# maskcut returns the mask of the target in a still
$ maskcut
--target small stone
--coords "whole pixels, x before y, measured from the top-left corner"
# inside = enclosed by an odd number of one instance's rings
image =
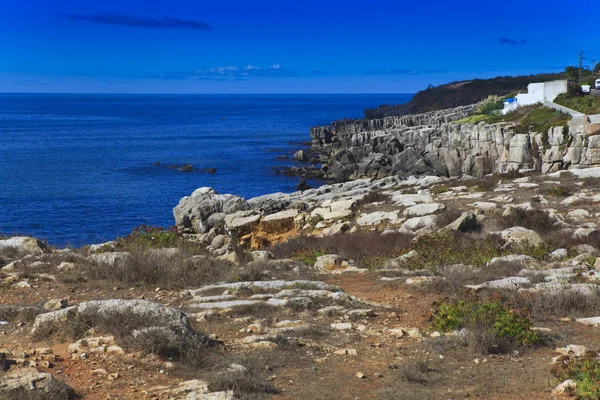
[[[352,324],[350,323],[331,323],[331,328],[335,330],[348,330],[352,329]]]
[[[359,379],[366,379],[366,378],[365,374],[361,372],[358,372],[354,375]]]
[[[168,361],[164,363],[164,368],[167,369],[172,369],[174,368],[174,364],[172,362]]]
[[[552,396],[556,398],[562,397],[566,398],[575,396],[577,386],[576,381],[570,379],[564,381],[557,386],[552,392]]]

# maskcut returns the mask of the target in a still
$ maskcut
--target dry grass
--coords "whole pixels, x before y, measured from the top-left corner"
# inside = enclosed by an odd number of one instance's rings
[[[595,232],[587,236],[581,237],[573,238],[570,232],[565,232],[558,230],[552,231],[543,231],[539,232],[543,240],[551,246],[555,248],[561,248],[570,249],[581,244],[586,244],[600,249],[600,232]]]
[[[277,394],[278,390],[271,383],[267,381],[268,375],[268,369],[263,367],[268,364],[269,360],[258,355],[254,355],[228,359],[220,369],[210,380],[208,385],[210,391],[221,391],[232,390],[237,398],[244,400],[264,399],[268,395]],[[232,369],[231,364],[233,363],[242,366],[242,369]]]
[[[217,342],[210,339],[204,333],[195,333],[183,335],[175,335],[170,330],[153,328],[140,331],[133,336],[128,337],[126,341],[128,345],[145,353],[150,354],[155,354],[164,359],[178,361],[187,367],[195,369],[204,368],[210,365],[213,358],[210,350],[217,346]]]
[[[410,360],[396,367],[390,371],[391,377],[390,382],[386,384],[386,388],[379,393],[378,399],[383,400],[395,400],[399,399],[408,400],[431,400],[436,399],[435,394],[432,387],[435,386],[437,377],[436,371],[428,366],[426,362],[421,360]]]
[[[373,190],[368,193],[359,201],[359,205],[368,205],[368,204],[381,202],[385,203],[391,200],[391,196],[388,195],[383,193],[378,190]]]
[[[123,265],[111,266],[99,263],[95,264],[87,263],[83,265],[88,277],[94,279],[104,279],[134,286],[157,286],[167,289],[180,289],[201,286],[217,282],[229,280],[235,272],[234,264],[208,257],[196,258],[191,254],[181,250],[174,254],[169,254],[158,251],[152,251],[137,249],[130,252],[131,258]]]
[[[50,326],[45,330],[36,330],[35,340],[44,339],[52,335],[56,335],[73,340],[83,338],[90,329],[103,333],[109,333],[115,336],[117,342],[143,352],[152,353],[164,358],[180,362],[188,367],[197,368],[205,366],[209,357],[209,350],[220,343],[211,340],[204,333],[185,330],[181,328],[168,328],[169,320],[162,321],[157,317],[150,319],[128,309],[110,312],[99,312],[99,308],[90,306],[83,312],[79,312],[69,318],[59,326]]]
[[[457,294],[465,290],[465,285],[473,285],[504,278],[514,276],[523,268],[520,264],[512,262],[500,262],[490,266],[474,267],[462,265],[446,267],[437,269],[438,275],[428,287],[439,293],[452,294]]]
[[[378,231],[367,231],[350,234],[338,234],[320,238],[309,236],[303,236],[275,245],[269,249],[277,258],[294,258],[302,260],[309,264],[313,264],[317,256],[325,254],[337,254],[344,258],[353,260],[360,266],[369,268],[391,258],[396,257],[411,246],[412,236],[399,233],[395,233],[383,235]]]
[[[550,232],[559,229],[556,224],[556,220],[545,211],[538,209],[526,210],[518,208],[512,208],[508,216],[495,216],[490,218],[490,221],[485,221],[491,225],[497,226],[501,229],[505,229],[517,226],[519,226],[539,232]]]
[[[52,379],[44,390],[38,390],[16,389],[8,391],[0,391],[0,398],[4,400],[73,400],[83,398],[77,392],[62,382],[54,379]],[[0,382],[1,380],[1,374],[0,376]]]
[[[571,290],[562,290],[554,292],[522,292],[512,291],[484,290],[478,295],[482,298],[491,298],[496,299],[500,298],[504,303],[520,309],[529,310],[533,318],[539,320],[567,317],[575,318],[596,316],[600,307],[600,289],[592,293],[583,293]]]
[[[17,304],[13,305],[0,305],[0,320],[11,322],[14,321],[19,321],[29,323],[34,321],[36,316],[46,311],[42,308],[43,303],[36,303],[38,304],[28,305]]]

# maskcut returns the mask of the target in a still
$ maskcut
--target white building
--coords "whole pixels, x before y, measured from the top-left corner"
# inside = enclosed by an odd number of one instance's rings
[[[502,112],[503,115],[515,110],[519,107],[540,103],[551,102],[560,94],[567,92],[568,82],[567,80],[558,80],[554,81],[537,83],[532,83],[528,85],[528,93],[519,93],[514,100],[507,99],[504,103],[504,108]]]

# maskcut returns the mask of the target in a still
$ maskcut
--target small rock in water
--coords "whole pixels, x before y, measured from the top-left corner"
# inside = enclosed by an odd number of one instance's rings
[[[299,191],[304,191],[312,188],[306,181],[305,179],[301,179],[296,188]]]

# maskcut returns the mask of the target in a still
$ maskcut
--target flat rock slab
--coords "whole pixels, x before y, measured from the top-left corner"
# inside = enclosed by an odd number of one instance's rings
[[[253,289],[253,288],[273,290],[292,289],[295,287],[304,288],[309,287],[313,289],[334,291],[338,291],[342,290],[338,286],[326,284],[320,281],[298,280],[291,281],[277,280],[271,281],[251,281],[245,282],[223,283],[208,285],[198,289],[184,291],[185,294],[196,295],[206,292],[219,289],[226,290]]]
[[[246,306],[258,304],[264,302],[257,300],[234,300],[230,301],[226,301],[207,303],[193,303],[188,306],[193,308],[210,309],[218,309],[231,308],[241,306]]]
[[[529,279],[525,277],[509,277],[507,278],[491,281],[476,285],[465,285],[466,288],[473,289],[489,288],[504,289],[517,289],[522,286],[530,283]]]
[[[360,226],[375,226],[387,221],[392,224],[400,224],[403,220],[401,217],[400,219],[397,211],[386,212],[382,211],[377,211],[370,213],[366,214],[362,214],[355,222]]]
[[[414,205],[422,203],[433,203],[434,201],[431,195],[425,193],[417,194],[404,194],[400,191],[392,194],[392,199],[391,199],[394,204],[406,207],[414,206]]]
[[[592,295],[597,293],[600,287],[596,284],[584,283],[565,283],[558,281],[553,281],[551,282],[545,282],[536,284],[531,288],[525,290],[533,292],[562,293],[560,292],[569,291],[576,292],[587,295]]]
[[[223,301],[235,300],[236,298],[235,296],[231,295],[217,295],[215,296],[206,296],[204,297],[200,296],[194,297],[193,301],[197,303],[205,303]]]
[[[596,327],[600,327],[600,316],[597,317],[581,318],[576,319],[576,323],[577,322],[590,326]]]
[[[433,214],[443,210],[447,207],[443,204],[439,203],[427,203],[425,204],[420,204],[408,207],[404,212],[404,215],[408,217],[418,217]]]

